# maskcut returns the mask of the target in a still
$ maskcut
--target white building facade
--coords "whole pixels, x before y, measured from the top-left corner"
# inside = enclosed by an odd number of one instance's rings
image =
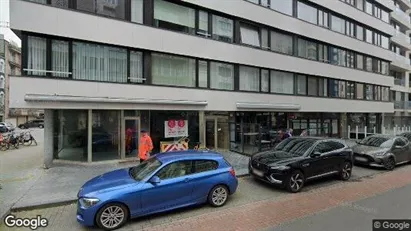
[[[356,126],[362,134],[381,132],[385,114],[394,113],[394,104],[390,97],[390,90],[394,85],[394,79],[390,74],[393,64],[399,61],[390,49],[391,40],[399,34],[389,22],[396,9],[393,1],[303,0],[186,0],[182,1],[156,0],[15,0],[10,2],[10,26],[22,39],[22,76],[10,76],[10,108],[45,109],[45,144],[46,166],[54,159],[88,162],[136,157],[138,142],[138,130],[143,129],[150,131],[156,149],[161,149],[161,144],[179,138],[172,135],[169,128],[175,121],[182,126],[180,133],[211,148],[227,149],[248,154],[257,141],[272,139],[278,130],[293,128],[297,136],[304,129],[314,136],[348,137]],[[406,66],[405,57],[400,65]]]

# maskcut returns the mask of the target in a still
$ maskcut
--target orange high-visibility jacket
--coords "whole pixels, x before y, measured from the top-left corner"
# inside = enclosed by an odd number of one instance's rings
[[[146,160],[148,157],[149,152],[152,151],[153,147],[153,144],[150,136],[146,135],[148,136],[143,137],[143,135],[140,139],[139,146],[139,158],[143,160]]]

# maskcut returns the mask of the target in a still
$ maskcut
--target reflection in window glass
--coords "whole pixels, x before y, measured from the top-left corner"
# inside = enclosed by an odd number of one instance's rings
[[[144,83],[143,74],[143,58],[142,60],[143,55],[142,52],[132,51],[130,51],[130,82],[135,83]]]
[[[77,0],[76,5],[77,9],[106,16],[112,17],[114,18],[125,19],[125,0],[108,1],[106,0]]]
[[[210,62],[210,87],[213,89],[230,90],[234,90],[234,67],[232,64],[228,64],[216,62]]]
[[[272,93],[294,94],[294,74],[292,73],[277,71],[271,70],[271,75],[270,88]]]
[[[364,69],[364,57],[362,55],[358,54],[357,53],[356,61],[356,65],[357,69]]]
[[[195,26],[195,10],[184,6],[179,5],[169,2],[161,0],[154,0],[154,15],[155,25],[158,27],[176,31],[188,33],[193,34]]]
[[[366,59],[366,64],[365,62],[366,70],[372,72],[373,70],[372,59],[373,58],[369,57],[364,58]]]
[[[360,99],[364,99],[364,84],[357,83],[356,86],[356,95],[357,97],[355,98]]]
[[[208,86],[208,65],[207,61],[198,61],[198,81],[199,87],[203,88],[207,88]]]
[[[314,7],[308,5],[301,2],[298,2],[297,5],[297,10],[298,8],[297,15],[298,18],[311,23],[316,24],[317,24],[317,9]]]
[[[373,86],[371,85],[366,85],[366,99],[369,100],[373,100]]]
[[[254,46],[260,47],[260,42],[259,29],[255,27],[250,26],[245,24],[242,24],[240,27],[241,41],[241,43]]]
[[[318,88],[319,96],[326,96],[324,97],[328,96],[328,83],[327,79],[323,78],[319,78],[318,84]]]
[[[328,13],[321,10],[318,10],[318,25],[328,28],[329,25],[328,20]]]
[[[333,47],[332,49],[331,47],[331,63],[336,65],[345,66],[346,66],[346,51],[338,48]]]
[[[346,90],[347,94],[347,98],[352,99],[354,99],[355,91],[355,86],[354,82],[347,82],[347,88]]]
[[[339,83],[338,91],[339,89],[339,97],[342,98],[346,98],[346,82],[344,81],[339,81],[338,85]]]
[[[308,77],[307,83],[308,85],[308,95],[313,96],[318,96],[318,87],[317,78],[315,77]]]
[[[362,26],[356,25],[356,38],[360,40],[364,40],[364,28]]]
[[[292,15],[293,5],[293,1],[287,0],[271,0],[271,4],[270,5],[271,9],[278,11],[282,13],[284,13],[288,15]]]
[[[356,0],[356,7],[361,10],[363,11],[364,9],[364,4],[363,0]]]
[[[381,46],[386,49],[389,49],[389,38],[385,36],[381,36]]]
[[[326,62],[328,63],[329,62],[328,51],[328,45],[319,44],[318,48],[319,50],[319,61]]]
[[[163,85],[176,86],[195,87],[196,69],[195,59],[188,58],[163,54],[152,53],[152,83],[154,84]]]
[[[132,22],[143,23],[143,0],[131,0],[131,20]]]
[[[263,69],[262,71],[261,69],[261,91],[264,92],[269,92],[269,70],[267,70]]]
[[[365,37],[366,35],[366,39],[365,41],[369,43],[373,43],[373,32],[371,30],[367,29],[365,29],[366,32]]]
[[[344,34],[345,32],[345,20],[338,17],[334,15],[331,15],[331,28],[332,30],[337,32],[342,33]]]
[[[117,159],[119,158],[118,152],[119,146],[119,140],[120,134],[118,134],[119,128],[119,111],[113,110],[92,110],[92,137],[93,143],[92,160],[97,161]]]
[[[371,15],[373,14],[373,7],[372,3],[368,2],[370,1],[365,0],[365,12]]]
[[[233,31],[234,29],[233,20],[229,19],[219,16],[213,15],[212,18],[212,25],[213,39],[214,39],[227,42],[233,42]]]
[[[277,32],[272,31],[271,34],[271,49],[274,51],[291,55],[293,54],[293,40],[292,36],[284,34]]]
[[[269,49],[268,38],[268,33],[269,33],[267,29],[262,28],[261,31],[261,47],[264,49]]]
[[[68,8],[69,6],[69,0],[51,0],[51,5],[54,6],[62,8]],[[47,1],[45,0],[39,0],[45,3]]]
[[[314,42],[309,41],[299,38],[298,39],[298,56],[305,58],[316,60],[317,60],[317,44]]]
[[[204,11],[199,11],[198,14],[198,28],[197,35],[208,37],[210,36],[208,32],[209,28],[208,27],[209,23],[208,22],[208,13]]]
[[[239,86],[240,90],[249,91],[253,91],[258,92],[260,87],[260,70],[257,68],[244,66],[240,66],[240,73]]]
[[[307,93],[307,77],[304,75],[297,75],[297,94],[302,95],[306,95]]]
[[[328,89],[329,97],[337,97],[335,98],[339,97],[339,82],[340,81],[336,80],[329,79],[328,82]]]

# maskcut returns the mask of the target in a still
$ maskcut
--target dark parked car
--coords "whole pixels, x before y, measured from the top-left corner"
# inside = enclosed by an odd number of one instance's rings
[[[256,154],[250,158],[249,167],[250,174],[258,179],[265,181],[271,184],[278,185],[285,188],[291,192],[299,192],[307,180],[310,180],[324,176],[336,174],[343,180],[348,180],[351,176],[353,161],[353,152],[342,140],[314,137],[292,137],[282,141],[272,150]]]
[[[367,165],[377,167],[383,167],[389,170],[394,169],[396,165],[404,163],[411,161],[411,143],[405,138],[401,136],[387,135],[373,135],[363,139],[359,142],[352,148],[354,153],[354,160],[355,164]]]
[[[411,141],[411,132],[404,132],[398,135],[401,136],[405,138],[409,141]]]
[[[40,119],[35,119],[37,120],[32,120],[28,121],[25,123],[19,125],[18,127],[22,129],[32,128],[36,127],[40,128],[44,128],[44,120]]]

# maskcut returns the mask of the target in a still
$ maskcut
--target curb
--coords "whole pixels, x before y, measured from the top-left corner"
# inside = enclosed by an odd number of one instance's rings
[[[77,202],[77,199],[71,199],[69,200],[65,200],[48,203],[42,204],[29,205],[27,206],[15,207],[11,208],[9,212],[14,212],[27,211],[31,210],[47,208],[60,206],[65,205],[73,204],[73,203]]]

